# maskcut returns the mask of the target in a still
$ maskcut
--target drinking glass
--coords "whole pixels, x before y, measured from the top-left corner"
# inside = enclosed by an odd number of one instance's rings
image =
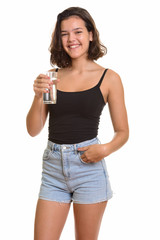
[[[56,104],[57,98],[57,87],[55,82],[54,84],[50,86],[53,88],[49,89],[45,89],[49,91],[50,92],[44,93],[43,94],[43,103],[46,104]],[[52,81],[58,80],[57,79],[57,72],[52,72],[48,71],[43,74],[47,75],[50,79]]]

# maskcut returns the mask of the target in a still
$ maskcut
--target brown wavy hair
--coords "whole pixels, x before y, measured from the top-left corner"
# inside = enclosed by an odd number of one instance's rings
[[[81,18],[85,23],[86,29],[87,27],[88,32],[92,32],[93,36],[93,40],[90,43],[88,51],[88,59],[92,60],[96,60],[101,57],[105,55],[107,53],[107,49],[100,41],[99,37],[99,33],[97,29],[94,21],[90,14],[89,15],[88,11],[82,8],[78,7],[70,7],[62,12],[57,16],[57,20],[54,31],[52,35],[51,43],[49,48],[50,54],[51,52],[50,58],[50,62],[52,66],[56,65],[61,68],[64,68],[72,66],[72,61],[70,57],[64,50],[62,45],[61,36],[61,22],[71,16],[77,16]]]

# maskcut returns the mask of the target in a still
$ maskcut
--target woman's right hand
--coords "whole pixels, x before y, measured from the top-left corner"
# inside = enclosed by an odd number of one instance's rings
[[[49,90],[50,88],[51,90],[51,85],[53,85],[54,84],[47,75],[43,74],[40,74],[35,80],[33,85],[33,89],[35,93],[35,96],[40,99],[41,98],[43,97],[43,93],[47,93]]]

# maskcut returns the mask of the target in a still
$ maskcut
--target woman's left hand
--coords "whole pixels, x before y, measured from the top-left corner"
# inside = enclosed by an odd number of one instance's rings
[[[78,148],[78,151],[85,151],[81,156],[81,158],[84,162],[89,163],[94,163],[100,161],[105,157],[107,156],[106,151],[106,145],[102,144],[93,144],[95,145],[91,145],[84,147]]]

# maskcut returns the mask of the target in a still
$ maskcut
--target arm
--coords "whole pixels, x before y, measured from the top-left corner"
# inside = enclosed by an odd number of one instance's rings
[[[43,104],[43,93],[48,91],[46,89],[48,88],[49,89],[51,84],[53,84],[50,80],[46,75],[40,74],[36,79],[34,82],[33,89],[34,87],[35,96],[31,107],[27,115],[26,121],[27,129],[28,133],[33,137],[40,133],[40,132],[44,126],[45,123],[47,118],[48,112],[48,108],[46,104]]]
[[[113,139],[109,142],[105,144],[97,144],[81,148],[78,149],[81,151],[85,151],[85,153],[80,157],[84,160],[82,161],[91,162],[97,162],[109,155],[120,148],[127,142],[129,135],[129,131],[127,115],[124,98],[124,92],[122,83],[120,78],[118,74],[111,70],[109,70],[106,77],[106,86],[105,88],[107,93],[106,94],[107,96],[109,109],[112,122],[115,134],[114,135]]]
[[[129,136],[129,130],[127,114],[125,105],[124,96],[124,91],[122,83],[120,78],[119,75],[112,71],[111,72],[109,78],[109,84],[108,103],[109,109],[112,122],[115,134],[111,142],[105,144],[105,149],[106,155],[108,155],[122,147],[127,141]]]
[[[42,129],[43,128],[47,118],[48,112],[47,105],[43,104],[43,102],[42,98],[38,98],[35,96],[31,107],[27,115],[26,121],[27,129],[28,133],[33,137],[39,134]]]

